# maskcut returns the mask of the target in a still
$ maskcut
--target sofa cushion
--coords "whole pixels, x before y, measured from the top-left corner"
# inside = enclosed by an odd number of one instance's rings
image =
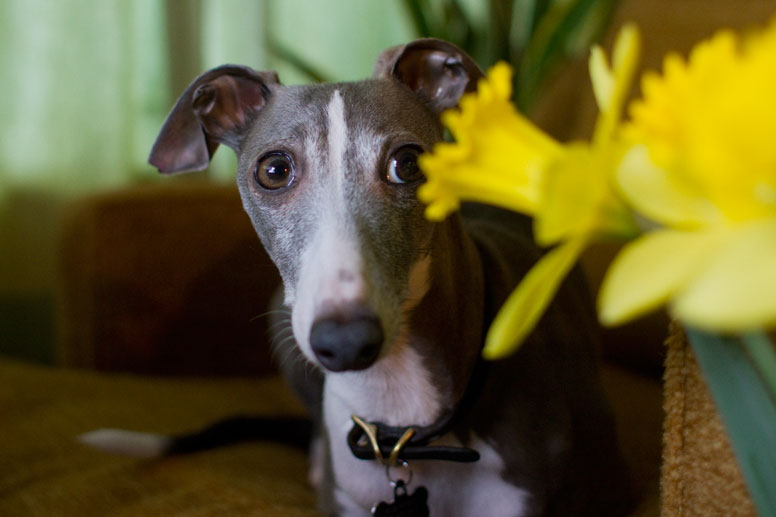
[[[169,184],[139,187],[86,197],[69,207],[63,231],[59,290],[57,300],[59,354],[62,364],[101,370],[146,373],[223,375],[271,372],[267,313],[270,297],[279,284],[279,277],[254,232],[235,187],[173,180]]]
[[[684,331],[679,324],[673,324],[671,334],[667,342],[668,350],[664,383],[665,403],[664,444],[662,474],[662,494],[663,516],[681,515],[691,517],[756,517],[757,513],[750,498],[742,475],[720,417]]]

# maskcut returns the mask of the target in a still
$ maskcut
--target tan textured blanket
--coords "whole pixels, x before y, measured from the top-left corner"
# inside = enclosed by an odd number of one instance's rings
[[[273,444],[250,443],[197,454],[152,461],[121,458],[90,450],[73,440],[76,435],[100,426],[171,432],[194,429],[219,418],[237,413],[286,414],[300,409],[277,377],[258,379],[224,380],[165,380],[47,369],[0,359],[0,516],[50,516],[227,515],[300,516],[314,515],[314,495],[306,483],[306,456],[301,452]]]

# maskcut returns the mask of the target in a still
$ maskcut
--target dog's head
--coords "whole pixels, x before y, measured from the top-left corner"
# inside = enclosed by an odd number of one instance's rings
[[[416,158],[443,138],[438,115],[445,109],[455,106],[463,93],[474,89],[482,72],[468,56],[452,44],[427,38],[387,50],[378,58],[373,79],[352,83],[281,87],[275,74],[233,66],[218,67],[200,76],[186,89],[169,115],[148,159],[163,173],[204,169],[221,142],[234,149],[238,157],[238,184],[246,211],[283,279],[286,303],[291,309],[294,337],[304,353],[330,371],[359,370],[370,366],[402,336],[407,312],[423,297],[428,287],[429,252],[435,227],[425,219],[415,192],[423,180]]]

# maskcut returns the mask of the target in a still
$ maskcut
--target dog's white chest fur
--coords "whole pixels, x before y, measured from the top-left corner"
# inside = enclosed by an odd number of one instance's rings
[[[354,457],[347,445],[346,437],[353,424],[351,414],[392,425],[429,425],[437,418],[441,410],[438,394],[421,362],[420,357],[408,346],[399,352],[392,354],[369,369],[368,374],[355,372],[328,376],[326,380],[324,402],[324,417],[329,437],[331,459],[335,481],[335,499],[344,515],[367,515],[371,507],[378,502],[394,500],[384,467],[374,461],[360,460]],[[501,475],[503,463],[497,452],[484,441],[475,436],[472,445],[481,455],[479,462],[468,464],[431,460],[413,462],[410,466],[413,476],[410,492],[422,485],[428,489],[430,514],[434,516],[521,516],[528,496],[526,491],[504,481]],[[453,437],[446,437],[440,441],[450,445],[460,445]]]

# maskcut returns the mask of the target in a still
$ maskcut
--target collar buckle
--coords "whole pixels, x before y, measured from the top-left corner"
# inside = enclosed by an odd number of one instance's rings
[[[390,454],[387,460],[383,456],[378,438],[378,427],[374,424],[368,422],[353,414],[351,417],[355,424],[363,430],[372,448],[376,460],[387,467],[400,464],[399,456],[407,444],[415,433],[414,427],[408,427],[394,445]]]

